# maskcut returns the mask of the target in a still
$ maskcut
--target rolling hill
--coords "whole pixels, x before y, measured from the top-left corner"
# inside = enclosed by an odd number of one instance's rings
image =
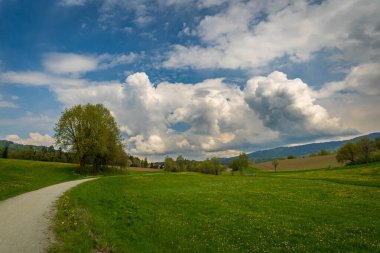
[[[367,135],[356,137],[352,139],[343,141],[334,141],[308,144],[289,147],[279,147],[271,149],[263,150],[250,153],[248,155],[250,161],[261,162],[272,160],[276,158],[286,157],[292,155],[298,157],[308,156],[309,154],[316,153],[323,149],[330,151],[334,151],[338,149],[346,143],[348,142],[352,142],[356,141],[361,138],[366,137],[370,139],[374,139],[380,136],[380,132],[376,133],[372,133]],[[222,163],[226,164],[236,157],[231,157],[229,158],[223,158]]]

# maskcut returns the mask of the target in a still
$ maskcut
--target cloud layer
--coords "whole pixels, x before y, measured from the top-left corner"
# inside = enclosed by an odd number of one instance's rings
[[[357,62],[380,60],[380,22],[377,16],[380,10],[380,2],[369,0],[351,0],[342,2],[337,0],[324,1],[320,4],[310,4],[306,1],[234,1],[229,3],[227,8],[213,15],[204,17],[194,31],[201,42],[189,46],[175,45],[163,66],[175,68],[181,67],[206,68],[237,68],[252,69],[266,66],[275,60],[285,57],[288,61],[303,62],[310,60],[317,51],[329,49],[336,52],[335,59],[347,60]]]
[[[43,58],[43,65],[48,72],[55,74],[79,74],[93,71],[97,70],[106,69],[114,67],[118,65],[128,64],[134,61],[137,57],[137,55],[133,53],[127,54],[112,55],[110,54],[92,55],[69,53],[59,53],[55,52],[45,54]]]

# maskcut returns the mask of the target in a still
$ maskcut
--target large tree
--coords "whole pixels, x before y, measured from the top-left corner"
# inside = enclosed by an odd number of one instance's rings
[[[122,145],[120,131],[114,119],[109,110],[100,104],[92,105],[91,103],[86,105],[77,105],[64,111],[55,128],[55,132],[56,143],[65,150],[73,152],[78,160],[80,164],[81,173],[86,172],[86,164],[90,162],[93,166],[93,170],[96,174],[103,166],[106,166],[113,162],[117,159],[120,148]]]

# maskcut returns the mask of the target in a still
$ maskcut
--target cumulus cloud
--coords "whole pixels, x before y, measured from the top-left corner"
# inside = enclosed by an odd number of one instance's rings
[[[245,90],[245,98],[250,107],[256,112],[266,127],[279,132],[281,135],[294,140],[298,139],[309,138],[312,136],[333,136],[350,133],[356,133],[356,131],[344,128],[339,119],[330,116],[325,108],[315,103],[314,93],[308,85],[304,83],[299,79],[289,80],[285,74],[281,72],[276,71],[265,77],[261,76],[250,79],[247,83]]]
[[[31,132],[33,133],[29,133],[29,138],[26,138],[24,139],[15,134],[9,135],[8,135],[4,138],[9,141],[11,141],[15,143],[27,145],[46,146],[50,146],[54,144],[54,138],[47,134],[44,134],[44,135],[37,132]]]
[[[349,92],[360,93],[371,96],[373,95],[378,96],[380,95],[380,71],[380,63],[364,63],[366,64],[361,64],[352,68],[344,80],[337,82],[330,82],[324,85],[322,89],[319,92],[318,97],[328,97],[336,93]]]
[[[102,69],[106,69],[114,67],[118,65],[128,64],[134,61],[137,57],[136,53],[113,55],[109,54],[93,55],[89,55],[70,53],[59,53],[55,52],[45,54],[43,58],[43,65],[47,71],[56,74],[78,74],[97,70]]]
[[[152,154],[162,154],[180,152],[209,152],[223,149],[227,147],[235,148],[253,143],[257,143],[274,139],[276,135],[272,130],[266,129],[245,102],[243,93],[238,86],[225,84],[222,79],[213,79],[192,85],[191,84],[171,83],[163,82],[154,87],[145,73],[136,73],[127,77],[123,87],[119,85],[89,86],[77,89],[62,89],[57,94],[59,100],[63,103],[69,105],[80,103],[94,102],[103,103],[114,113],[123,132],[128,134],[130,150],[141,155]],[[179,123],[185,123],[191,127],[185,131],[175,131],[174,126]]]
[[[351,130],[344,128],[337,118],[331,117],[325,108],[316,104],[313,91],[299,79],[289,80],[282,72],[275,72],[266,77],[254,77],[248,81],[246,87],[242,90],[238,85],[225,83],[223,79],[209,79],[199,83],[191,84],[162,82],[154,86],[145,73],[137,73],[129,75],[123,85],[117,84],[108,84],[56,90],[58,99],[63,103],[69,106],[81,103],[102,103],[111,110],[127,139],[129,150],[134,154],[151,156],[184,153],[203,157],[219,154],[237,154],[242,148],[269,143],[281,143],[292,141],[314,140],[321,137],[351,134]],[[182,131],[177,131],[176,124],[186,124],[188,127]]]
[[[376,15],[380,10],[380,5],[379,1],[363,0],[352,0],[343,2],[336,0],[331,0],[316,4],[310,4],[306,1],[251,1],[236,1],[228,3],[228,7],[217,13],[203,18],[196,30],[201,43],[189,46],[175,45],[163,66],[175,68],[185,67],[202,68],[241,68],[250,69],[267,66],[274,60],[285,57],[294,62],[308,61],[313,57],[314,53],[326,48],[338,51],[340,59],[356,62],[370,61],[380,59],[380,35],[379,30],[380,22]]]
[[[372,132],[380,125],[380,110],[378,110],[380,103],[380,75],[379,71],[380,67],[379,63],[367,63],[365,64],[361,64],[352,68],[347,75],[344,80],[337,82],[331,82],[324,85],[315,95],[319,103],[329,109],[330,112],[340,116],[343,123],[348,126],[360,125],[360,130],[367,133]]]

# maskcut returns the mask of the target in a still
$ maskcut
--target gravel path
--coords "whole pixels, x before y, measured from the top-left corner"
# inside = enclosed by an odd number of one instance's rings
[[[9,253],[18,252],[16,253],[25,252],[31,253],[38,252],[43,252],[49,245],[53,239],[51,231],[49,231],[50,221],[55,202],[64,192],[73,187],[84,182],[95,179],[94,177],[89,179],[77,180],[58,184],[47,187],[20,195],[0,202],[0,252]]]

